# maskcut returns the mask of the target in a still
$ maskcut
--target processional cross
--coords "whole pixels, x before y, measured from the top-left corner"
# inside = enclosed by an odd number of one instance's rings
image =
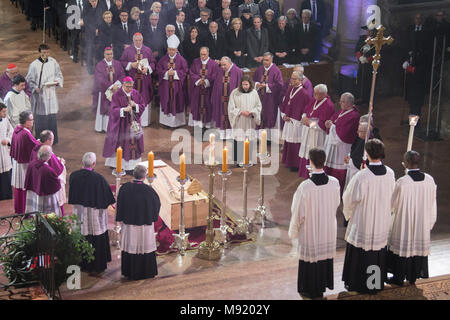
[[[380,65],[381,56],[380,54],[382,47],[386,44],[390,45],[394,40],[390,35],[386,39],[383,34],[385,29],[381,24],[377,29],[377,36],[366,39],[365,43],[375,48],[375,54],[373,57],[373,63],[372,61],[373,68],[373,72],[371,90],[369,106],[368,118],[367,131],[365,139],[365,142],[367,142],[369,137],[371,121],[373,110],[373,104],[375,88],[376,80],[378,69]],[[364,160],[368,159],[366,153],[364,153]]]

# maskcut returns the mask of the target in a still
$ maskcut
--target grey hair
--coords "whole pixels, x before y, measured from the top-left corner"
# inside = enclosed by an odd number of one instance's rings
[[[159,19],[159,15],[158,14],[153,12],[154,13],[151,13],[149,17],[158,17]]]
[[[285,13],[288,14],[292,12],[294,12],[295,15],[297,15],[297,11],[295,9],[291,8]]]
[[[211,10],[210,9],[205,7],[206,8],[202,8],[200,11],[200,13],[205,12],[206,12],[210,15],[208,16],[211,16]]]
[[[223,8],[222,13],[229,11],[231,14],[231,10],[228,8],[224,9]]]
[[[328,90],[326,85],[324,84],[319,84],[314,87],[314,91],[316,91],[316,90],[321,93],[326,94],[328,93]]]
[[[83,155],[82,159],[82,163],[84,167],[91,168],[96,161],[96,154],[92,152],[87,152]]]
[[[304,66],[300,64],[296,64],[296,66],[295,64],[293,68],[295,69],[296,68],[300,69],[298,71],[302,73],[303,75],[304,71]]]
[[[365,125],[363,126],[367,127],[369,116],[370,115],[366,114],[362,116],[361,116],[359,121],[359,125]],[[372,116],[370,119],[370,128],[372,131],[374,123],[373,118]]]
[[[31,117],[32,113],[31,111],[24,111],[19,114],[19,122],[22,126],[23,125],[27,122],[26,121],[30,120],[30,115]]]
[[[265,52],[263,55],[264,57],[269,56],[272,58],[273,58],[273,54],[270,52]]]
[[[230,63],[232,63],[232,61],[228,56],[224,56],[220,59],[223,60],[224,60]]]
[[[141,165],[137,165],[134,170],[133,173],[134,178],[140,180],[144,179],[147,173],[147,169],[146,167]]]
[[[354,104],[354,101],[355,99],[352,93],[348,92],[346,92],[341,95],[341,98],[344,98],[346,102],[350,104]]]
[[[268,9],[264,12],[265,16],[269,11],[270,14],[270,11],[273,15],[275,13],[272,9]]]
[[[294,75],[298,77],[299,77],[300,80],[303,80],[304,76],[301,72],[297,71],[293,71],[291,76],[291,78],[293,74]]]
[[[309,15],[310,18],[312,15],[312,11],[308,9],[304,9],[303,11],[302,9],[302,14],[305,13]]]
[[[287,21],[287,17],[285,16],[280,16],[278,19],[278,21]]]
[[[204,46],[200,48],[200,52],[202,49],[206,49],[209,54],[209,47]]]
[[[53,153],[52,154],[52,149],[50,146],[46,145],[42,145],[39,149],[37,156],[39,160],[48,161],[51,157]]]
[[[175,29],[175,26],[171,24],[167,24],[169,25],[166,25],[165,29],[167,32],[168,28],[173,27],[171,28]]]

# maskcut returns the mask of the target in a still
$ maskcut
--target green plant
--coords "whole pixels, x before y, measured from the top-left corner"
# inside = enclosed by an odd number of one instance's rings
[[[81,233],[77,223],[77,219],[76,215],[59,217],[54,214],[43,215],[56,234],[55,255],[55,283],[58,288],[70,276],[66,272],[69,265],[79,265],[84,260],[90,263],[94,258],[94,249]],[[23,222],[23,226],[18,231],[17,235],[13,237],[6,246],[7,250],[0,256],[0,261],[3,267],[3,272],[11,282],[19,282],[37,280],[37,273],[32,271],[36,270],[38,257],[36,243],[35,222],[32,218]]]

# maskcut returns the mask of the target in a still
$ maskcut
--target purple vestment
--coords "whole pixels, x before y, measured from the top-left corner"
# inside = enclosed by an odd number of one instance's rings
[[[345,143],[349,144],[353,144],[353,143],[357,137],[357,131],[358,129],[360,116],[356,105],[351,112],[347,113],[339,118],[340,115],[345,113],[347,110],[340,110],[333,115],[330,120],[332,120],[336,127],[336,133],[341,140]]]
[[[61,186],[60,181],[56,172],[44,161],[39,159],[31,162],[30,163],[27,169],[25,181],[25,188],[27,191],[30,190],[40,196],[46,196],[54,194],[60,190]]]
[[[50,167],[54,170],[58,177],[62,172],[63,172],[64,168],[63,164],[61,162],[56,156],[55,154],[52,154],[51,158],[47,162]],[[38,159],[37,156],[37,154],[40,148],[43,144],[39,143],[41,144],[35,146],[32,151],[31,155],[30,162]]]
[[[127,161],[134,159],[139,159],[144,149],[143,138],[143,134],[138,138],[131,137],[130,128],[132,120],[129,112],[123,112],[124,117],[120,117],[120,110],[128,106],[128,98],[122,88],[112,95],[111,109],[109,117],[109,121],[106,135],[103,153],[103,157],[107,158],[111,157],[115,154],[117,147],[121,146],[123,150],[123,158]],[[139,109],[139,112],[135,113],[135,107],[133,110],[138,122],[140,123],[140,117],[146,106],[141,96],[137,90],[133,89],[131,93],[131,98]]]
[[[98,105],[98,97],[101,92],[100,115],[109,115],[110,101],[106,97],[105,93],[107,89],[117,81],[117,80],[122,81],[125,75],[123,68],[120,62],[116,60],[113,60],[112,63],[113,81],[111,83],[108,66],[105,60],[103,59],[96,65],[94,79],[94,85],[92,93],[93,97],[93,112],[96,114]]]
[[[279,68],[273,63],[267,73],[267,78],[266,76],[265,82],[271,93],[267,92],[266,88],[261,88],[258,92],[262,105],[261,118],[261,124],[258,128],[274,128],[277,122],[278,107],[282,98],[281,96],[281,92],[283,85],[283,79],[282,74]],[[254,83],[258,82],[261,83],[264,81],[264,76],[265,70],[264,66],[258,67],[253,76]]]
[[[206,64],[205,77],[209,82],[209,87],[198,86],[194,84],[201,79],[202,66],[202,62],[200,58],[196,58],[192,63],[190,69],[190,111],[192,115],[193,120],[199,121],[203,121],[203,123],[209,123],[212,118],[212,114],[211,93],[213,84],[218,72],[219,72],[220,68],[216,62],[210,58]],[[203,102],[204,114],[203,119],[200,119],[200,107]],[[203,93],[203,99],[201,96]]]
[[[314,91],[314,89],[312,84],[310,80],[306,77],[305,76],[302,82],[303,87],[305,88],[309,96],[313,97]],[[290,85],[290,78],[284,82],[284,86],[283,87],[282,92],[285,93],[287,89]]]
[[[20,125],[17,125],[13,133],[11,144],[10,154],[13,159],[19,163],[29,163],[31,159],[31,155],[34,147],[40,144],[32,135],[31,132]]]
[[[172,83],[168,80],[164,80],[164,76],[169,69],[169,65],[170,59],[168,54],[164,55],[159,61],[156,68],[159,78],[159,93],[162,112],[166,115],[171,115],[176,116],[177,113],[185,112],[185,105],[186,101],[183,89],[183,85],[189,70],[186,60],[178,53],[174,57],[173,61],[175,65],[174,71],[176,71],[179,80],[173,79]],[[172,96],[170,96],[170,92],[172,92]]]
[[[211,102],[213,109],[213,116],[212,120],[215,121],[215,126],[223,130],[225,129],[230,129],[231,127],[227,119],[228,123],[226,124],[227,128],[225,128],[223,119],[224,113],[224,101],[223,99],[224,93],[223,91],[224,85],[223,81],[225,73],[221,68],[217,73],[217,75],[213,87],[211,97]],[[241,69],[234,64],[233,64],[230,70],[229,75],[230,79],[229,80],[227,97],[228,95],[228,98],[232,91],[239,86],[243,73]],[[227,113],[229,108],[226,108]]]
[[[139,78],[141,77],[140,84],[140,88],[139,92],[143,100],[145,105],[149,104],[153,98],[153,92],[152,75],[150,74],[145,75],[141,74],[138,74],[138,70],[131,67],[131,69],[126,73],[134,79],[134,87],[137,91],[138,89]],[[123,51],[122,55],[120,60],[124,69],[126,69],[128,63],[136,62],[137,49],[133,44]],[[143,45],[140,52],[142,56],[142,59],[148,59],[149,67],[155,72],[155,59],[153,55],[152,50],[148,47]]]
[[[0,98],[3,100],[6,95],[10,90],[12,87],[12,81],[8,76],[6,72],[4,72],[4,73],[0,78]],[[24,91],[30,98],[31,96],[31,91],[27,82],[25,82],[26,84]]]

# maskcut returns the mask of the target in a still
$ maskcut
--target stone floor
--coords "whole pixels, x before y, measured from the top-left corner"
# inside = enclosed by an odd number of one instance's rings
[[[265,202],[268,208],[269,228],[257,232],[257,241],[233,247],[225,251],[220,261],[210,262],[198,259],[195,251],[190,251],[184,257],[174,254],[158,257],[159,276],[154,279],[132,282],[124,280],[120,274],[120,252],[113,250],[113,259],[106,272],[99,276],[93,277],[83,274],[81,291],[71,291],[61,288],[64,299],[284,299],[299,299],[296,289],[297,267],[298,262],[293,253],[291,243],[287,236],[292,196],[301,180],[296,174],[281,166],[276,174],[266,177],[265,192]],[[110,169],[105,167],[102,155],[105,135],[94,131],[94,116],[91,110],[91,99],[92,78],[80,64],[75,64],[53,39],[48,39],[52,54],[60,64],[64,77],[64,88],[59,90],[60,108],[58,120],[60,143],[54,147],[54,153],[66,159],[68,174],[80,168],[83,152],[94,151],[98,158],[96,170],[104,175],[111,184],[114,180]],[[423,169],[434,177],[438,186],[438,219],[432,233],[432,246],[430,258],[430,276],[450,274],[450,186],[448,179],[450,172],[446,156],[450,154],[450,141],[426,142],[415,139],[413,148],[420,152],[424,159]],[[0,69],[4,69],[9,62],[17,63],[22,74],[26,75],[29,63],[38,56],[37,49],[42,40],[42,32],[32,32],[23,15],[6,0],[0,0],[0,40],[2,47],[0,54]],[[406,147],[408,128],[399,124],[405,102],[399,97],[379,97],[375,102],[375,123],[380,129],[387,151],[385,163],[395,171],[398,178],[402,175],[401,159]],[[161,159],[174,166],[171,160],[172,149],[179,143],[177,138],[170,139],[174,131],[160,126],[157,121],[159,115],[153,110],[153,125],[145,129],[144,143],[146,151],[154,150],[156,159]],[[234,169],[228,183],[228,206],[235,212],[242,213],[242,169]],[[338,212],[338,248],[335,263],[335,290],[328,290],[326,294],[335,294],[344,290],[341,276],[344,253],[344,231],[342,214]],[[259,189],[259,168],[254,166],[249,171],[248,209],[256,208]],[[208,183],[208,170],[204,166],[192,164],[187,166],[187,172],[201,182],[206,189]],[[13,212],[13,201],[1,201],[0,206],[0,215],[4,216]],[[192,143],[191,152],[185,151],[188,159],[201,155],[198,146]],[[220,198],[220,182],[216,178],[214,195]],[[186,127],[185,134],[193,131]],[[66,210],[70,213],[71,209],[67,204]],[[204,141],[203,148],[208,145]]]

